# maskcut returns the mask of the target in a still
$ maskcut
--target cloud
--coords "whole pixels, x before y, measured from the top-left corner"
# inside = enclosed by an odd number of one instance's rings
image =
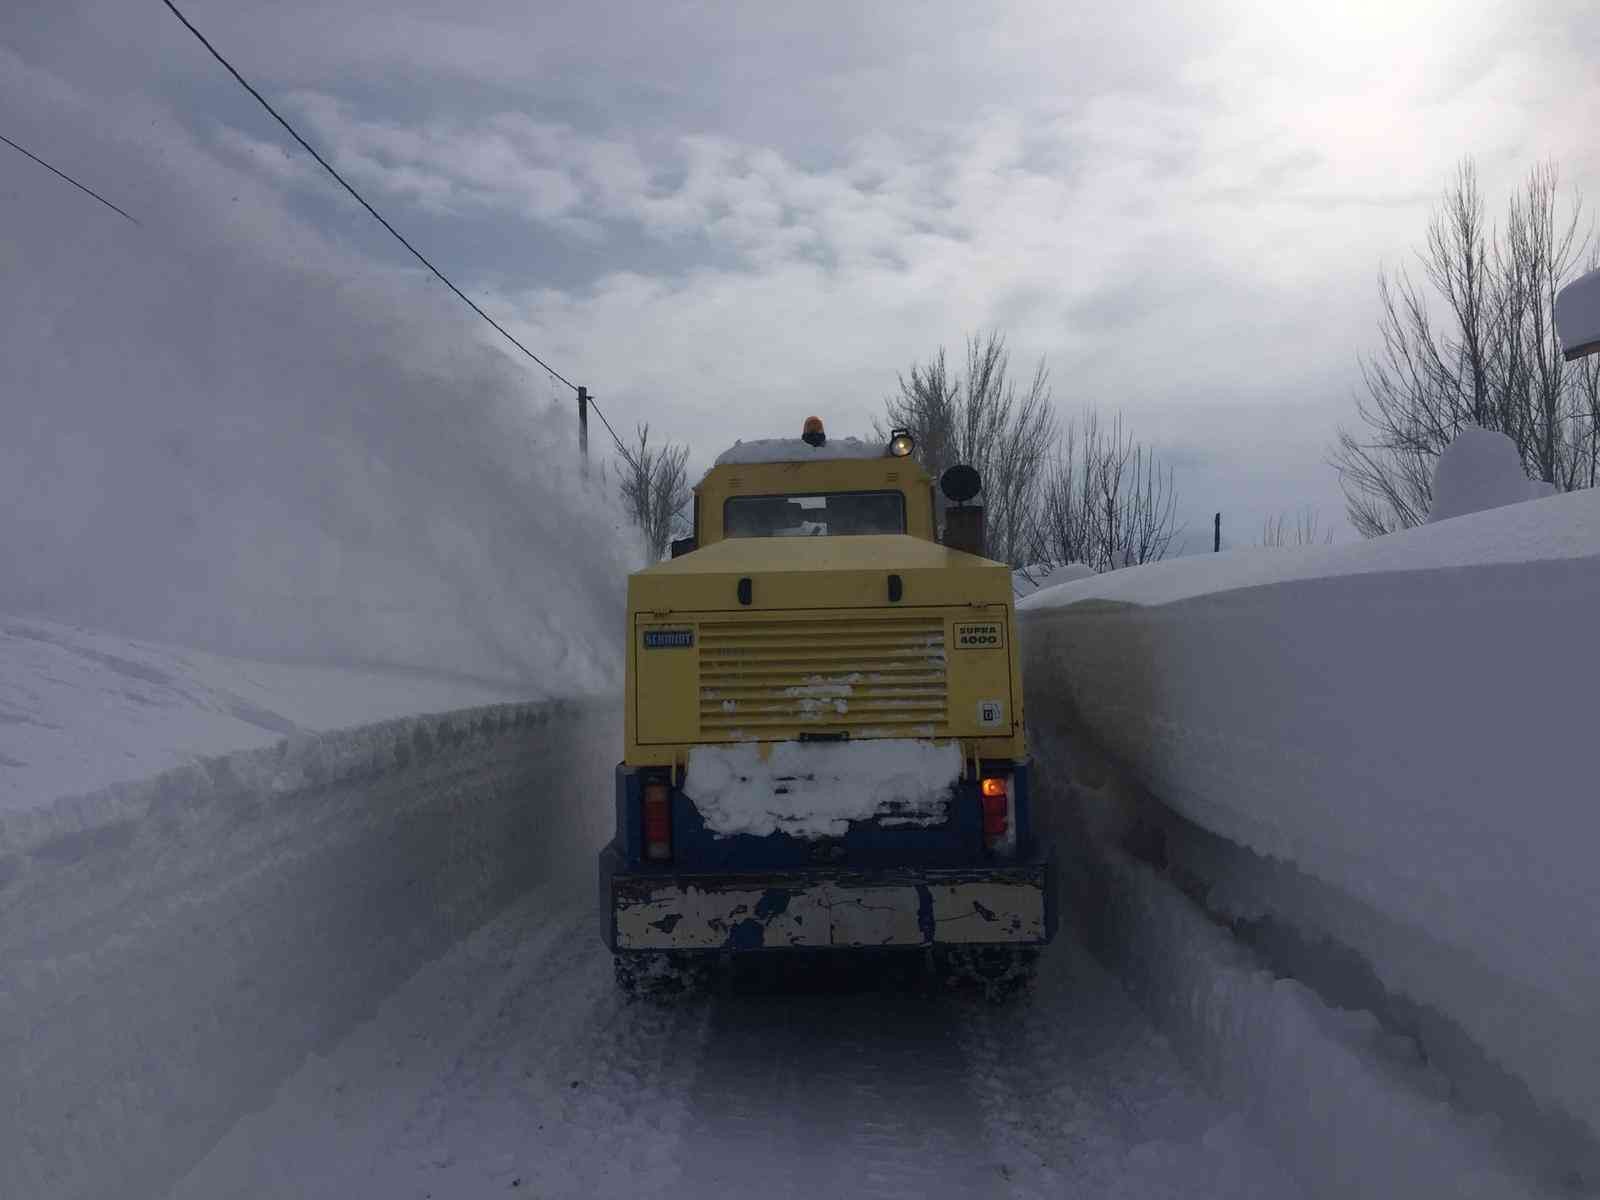
[[[1600,152],[1585,135],[1600,92],[1589,66],[1600,47],[1583,3],[1359,4],[1305,10],[1254,0],[1202,6],[1138,2],[1098,8],[1022,5],[995,11],[951,2],[773,10],[733,4],[526,5],[492,0],[463,15],[409,0],[287,1],[267,16],[247,6],[203,14],[206,29],[271,94],[283,98],[392,217],[565,372],[594,386],[620,429],[645,418],[707,459],[732,437],[767,433],[820,406],[863,431],[900,369],[979,326],[1004,325],[1020,362],[1047,354],[1064,409],[1088,400],[1126,409],[1134,429],[1194,454],[1193,487],[1207,506],[1270,512],[1302,502],[1284,490],[1337,495],[1320,453],[1349,409],[1358,355],[1373,339],[1375,269],[1403,258],[1421,237],[1429,204],[1460,155],[1475,152],[1491,203],[1538,157],[1559,157],[1567,178],[1592,191],[1600,176]],[[287,171],[264,148],[276,135],[182,34],[98,0],[42,9],[15,41],[32,60],[70,65],[84,89],[187,110],[222,167],[292,196],[215,225],[281,250],[304,236],[303,215],[375,273],[394,261],[380,237],[348,218],[312,175]],[[130,62],[160,62],[160,82],[140,84]],[[1278,463],[1253,462],[1264,426]],[[92,105],[60,119],[69,130],[93,121]]]

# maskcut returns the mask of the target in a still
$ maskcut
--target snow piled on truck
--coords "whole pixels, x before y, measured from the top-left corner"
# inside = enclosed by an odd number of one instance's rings
[[[1592,615],[1600,609],[1600,491],[1506,505],[1356,545],[1218,554],[1134,568],[1042,591],[1021,604],[1030,681],[1160,801],[1185,820],[1286,871],[1228,872],[1206,884],[1205,901],[1228,920],[1293,910],[1309,936],[1354,951],[1389,992],[1442,1019],[1530,1095],[1530,1107],[1562,1112],[1600,1138],[1600,1044],[1592,1014],[1600,1009],[1600,890],[1594,886],[1593,847],[1600,839],[1600,809],[1595,808],[1593,685],[1600,672]]]
[[[855,742],[806,744],[792,742],[692,747],[683,789],[710,829],[721,837],[742,834],[764,836],[778,831],[804,840],[845,835],[851,822],[878,819],[888,824],[931,825],[946,820],[950,787],[960,775],[963,760],[958,742],[940,744],[908,739],[885,739]]]

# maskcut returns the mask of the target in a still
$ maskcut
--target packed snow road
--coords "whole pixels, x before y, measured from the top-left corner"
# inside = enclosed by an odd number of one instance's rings
[[[288,1079],[269,1108],[241,1120],[171,1194],[175,1200],[228,1197],[724,1196],[1294,1196],[1300,1193],[1230,1113],[1201,1091],[1111,978],[1070,941],[1052,950],[1033,996],[1000,1008],[961,996],[852,990],[710,995],[670,1005],[624,1001],[613,988],[609,958],[595,936],[591,898],[564,880],[536,889],[388,996],[376,1016]]]

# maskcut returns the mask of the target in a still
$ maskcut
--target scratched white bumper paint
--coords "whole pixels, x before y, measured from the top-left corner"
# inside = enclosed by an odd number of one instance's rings
[[[617,896],[614,907],[618,950],[684,950],[721,948],[919,946],[934,944],[1035,943],[1045,940],[1044,888],[1027,883],[973,881],[969,882],[851,886],[824,883],[795,887],[706,889],[667,882],[629,897]]]

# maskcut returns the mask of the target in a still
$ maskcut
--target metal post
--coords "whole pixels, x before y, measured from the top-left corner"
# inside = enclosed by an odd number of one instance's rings
[[[1214,518],[1214,552],[1220,552],[1221,530],[1221,513],[1217,512]]]
[[[589,394],[587,388],[580,385],[577,389],[579,434],[580,464],[586,474],[588,462],[588,404]]]

